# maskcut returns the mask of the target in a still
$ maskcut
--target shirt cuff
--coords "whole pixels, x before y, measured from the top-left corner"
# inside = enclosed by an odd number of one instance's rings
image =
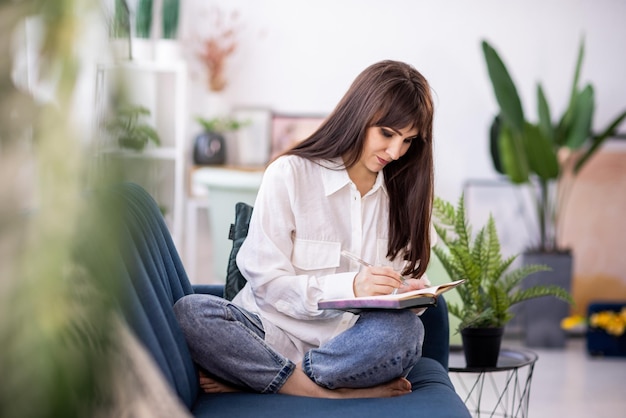
[[[353,287],[354,279],[357,273],[355,272],[347,272],[333,275],[332,278],[329,277],[324,286],[323,292],[324,294],[323,299],[329,299],[348,298],[355,297]]]

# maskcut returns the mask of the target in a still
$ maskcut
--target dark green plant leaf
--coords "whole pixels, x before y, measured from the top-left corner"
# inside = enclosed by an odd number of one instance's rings
[[[557,157],[557,152],[549,138],[544,135],[539,127],[527,122],[523,138],[525,151],[528,159],[529,169],[536,174],[543,180],[555,179],[559,176],[560,168]]]
[[[525,118],[520,99],[513,81],[503,62],[493,47],[483,40],[482,47],[492,85],[496,98],[501,110],[502,117],[511,125],[513,129],[519,132],[523,131]]]
[[[537,86],[538,109],[539,123],[539,127],[543,135],[547,138],[554,143],[554,129],[552,125],[551,115],[550,108],[545,95],[542,87],[540,83]]]
[[[494,118],[490,128],[490,152],[493,166],[496,171],[501,174],[505,174],[503,169],[501,160],[500,155],[499,139],[501,128],[501,119],[500,115],[496,115]]]
[[[139,38],[150,38],[151,32],[152,22],[152,18],[153,0],[139,0],[137,5],[136,16],[136,36]]]
[[[529,180],[529,168],[525,149],[523,145],[521,135],[515,133],[509,128],[508,124],[504,124],[501,129],[499,141],[500,157],[503,169],[512,182],[518,184],[527,183]]]
[[[566,139],[565,145],[571,149],[576,150],[583,146],[591,137],[591,128],[594,110],[594,93],[592,85],[587,85],[579,94],[575,102],[575,106],[573,110],[573,117],[571,126]]]
[[[570,132],[575,116],[575,109],[577,105],[577,101],[579,96],[578,87],[580,73],[584,56],[584,39],[581,39],[574,75],[571,87],[570,98],[567,110],[563,114],[558,124],[555,136],[555,141],[558,146],[563,146],[566,142]]]

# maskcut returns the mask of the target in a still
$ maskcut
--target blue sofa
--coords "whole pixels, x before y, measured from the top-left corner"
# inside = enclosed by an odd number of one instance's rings
[[[118,225],[116,238],[122,241],[116,251],[103,251],[91,266],[101,274],[113,275],[118,280],[120,308],[132,331],[154,359],[167,382],[195,417],[266,417],[271,418],[290,417],[379,417],[383,416],[445,418],[471,416],[455,390],[447,373],[449,346],[448,316],[445,301],[441,298],[438,306],[429,308],[422,317],[426,330],[423,357],[408,376],[413,386],[413,392],[402,397],[340,400],[320,399],[276,394],[268,395],[249,393],[205,394],[199,389],[196,366],[191,358],[184,338],[173,313],[172,306],[183,294],[198,293],[223,294],[223,286],[209,285],[191,286],[165,223],[155,202],[147,192],[136,184],[124,183],[107,191],[98,202],[98,210],[123,214]]]

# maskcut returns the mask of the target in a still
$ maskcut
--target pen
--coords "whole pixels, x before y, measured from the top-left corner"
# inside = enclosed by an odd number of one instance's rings
[[[341,250],[341,255],[362,265],[368,267],[372,267],[372,265],[359,257],[345,250]],[[398,288],[395,288],[392,293],[392,295],[393,295],[397,294]],[[403,286],[406,282],[405,278],[401,276],[402,282]]]

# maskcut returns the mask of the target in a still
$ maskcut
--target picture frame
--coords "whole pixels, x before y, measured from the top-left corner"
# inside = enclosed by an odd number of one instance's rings
[[[271,151],[270,160],[275,158],[285,151],[312,134],[321,124],[325,120],[326,116],[317,114],[305,115],[301,115],[274,113],[272,116]]]

